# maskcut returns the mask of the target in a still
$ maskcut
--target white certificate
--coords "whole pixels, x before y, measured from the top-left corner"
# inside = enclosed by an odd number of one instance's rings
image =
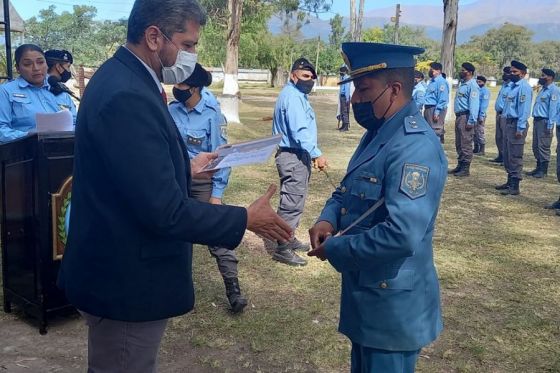
[[[273,136],[256,140],[234,144],[228,144],[218,147],[216,150],[218,157],[202,169],[201,172],[215,170],[223,168],[262,163],[266,162],[277,148],[282,136],[281,133]]]

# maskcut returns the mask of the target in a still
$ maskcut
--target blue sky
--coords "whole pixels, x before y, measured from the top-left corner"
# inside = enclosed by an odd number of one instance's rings
[[[44,9],[51,5],[55,5],[57,12],[67,11],[71,11],[73,5],[90,5],[95,6],[98,10],[98,19],[110,19],[114,20],[128,16],[134,0],[34,0],[12,0],[12,3],[24,20],[37,15],[40,9]],[[442,0],[402,0],[398,1],[390,0],[365,0],[365,11],[373,9],[394,6],[398,3],[403,4],[442,5]],[[331,10],[328,14],[323,14],[319,17],[329,19],[337,13],[347,17],[349,13],[349,0],[333,0],[333,5]],[[477,0],[461,0],[461,6],[475,1]],[[355,1],[359,4],[359,0]]]

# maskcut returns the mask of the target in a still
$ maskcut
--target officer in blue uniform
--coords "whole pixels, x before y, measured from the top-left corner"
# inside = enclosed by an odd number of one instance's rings
[[[342,122],[342,126],[339,129],[339,131],[344,132],[349,130],[349,114],[351,94],[351,82],[349,82],[340,85],[339,100],[339,115],[337,119]],[[346,80],[349,76],[347,75],[348,69],[345,64],[339,69],[340,77],[340,81]]]
[[[444,136],[445,132],[444,125],[449,99],[449,87],[442,72],[442,64],[437,62],[431,62],[429,73],[430,80],[427,87],[424,108],[424,117],[426,120],[434,130],[440,139],[441,143],[444,143]]]
[[[490,92],[486,85],[487,80],[485,76],[479,75],[476,79],[480,90],[479,93],[480,100],[479,104],[479,108],[478,119],[475,127],[474,142],[474,148],[473,153],[480,155],[485,155],[485,123],[487,116],[487,112],[490,100]]]
[[[352,341],[351,372],[409,373],[414,371],[420,349],[435,340],[442,330],[442,321],[438,279],[433,260],[432,238],[439,205],[447,174],[447,161],[438,137],[423,118],[412,98],[415,56],[423,52],[422,48],[372,43],[343,43],[342,48],[356,89],[351,100],[356,121],[367,130],[349,163],[347,171],[340,185],[327,202],[317,222],[309,231],[313,250],[307,254],[328,261],[342,276],[342,288],[339,331]],[[357,224],[353,225],[365,213],[366,217]]]
[[[528,128],[528,120],[531,113],[532,89],[525,79],[527,72],[527,66],[521,62],[513,60],[511,63],[511,85],[506,98],[503,114],[506,116],[506,124],[504,130],[504,164],[507,174],[507,179],[506,183],[496,186],[496,190],[501,190],[501,195],[520,195],[519,185],[522,178],[523,158],[523,151]]]
[[[0,143],[14,140],[27,135],[30,131],[34,131],[36,127],[35,117],[36,113],[53,113],[63,110],[70,110],[75,120],[76,116],[76,108],[70,96],[66,93],[55,95],[50,92],[47,80],[47,65],[44,53],[40,47],[32,44],[23,44],[16,49],[15,54],[16,69],[20,76],[14,80],[0,86]]]
[[[424,106],[427,87],[424,81],[424,74],[416,69],[415,71],[415,84],[412,95],[413,100],[417,105],[420,112],[422,112]]]
[[[559,92],[558,87],[554,84],[555,74],[553,70],[543,67],[541,76],[538,82],[541,88],[537,95],[533,110],[533,135],[532,148],[534,156],[537,162],[535,169],[525,174],[538,178],[544,178],[547,174],[550,160],[551,146],[554,128],[557,124],[558,116]]]
[[[327,166],[327,161],[318,146],[317,139],[317,128],[314,111],[309,102],[307,96],[311,91],[317,76],[313,65],[306,58],[299,58],[293,63],[290,75],[290,80],[280,93],[275,104],[272,133],[283,135],[275,159],[281,185],[279,206],[277,211],[278,215],[288,223],[295,233],[303,213],[311,171],[311,164],[321,170]],[[278,242],[272,258],[282,263],[295,266],[303,266],[307,264],[306,260],[296,254],[294,250],[308,251],[309,247],[294,237],[288,242]]]
[[[73,57],[71,53],[65,50],[56,50],[52,49],[45,52],[45,57],[47,62],[48,68],[48,75],[56,77],[56,81],[63,84],[67,82],[72,76],[71,73],[70,68],[73,62]],[[50,89],[53,94],[58,95],[64,92],[60,85],[56,84],[57,85],[52,85]]]
[[[506,122],[506,118],[503,112],[509,89],[510,89],[510,79],[511,67],[507,66],[503,68],[502,82],[503,81],[502,87],[501,87],[495,102],[496,121],[495,132],[495,140],[498,151],[497,157],[490,161],[496,163],[503,163],[503,156],[504,138],[503,134],[505,129]]]
[[[456,167],[448,172],[459,177],[470,176],[470,165],[472,161],[473,153],[473,141],[475,129],[478,119],[480,102],[479,93],[480,89],[474,77],[475,67],[470,62],[466,62],[461,65],[460,76],[460,83],[455,96],[454,107],[456,117],[455,126],[455,143],[458,156],[458,163]]]
[[[173,88],[173,94],[176,100],[169,105],[169,110],[185,142],[190,159],[195,158],[200,152],[213,152],[220,146],[227,143],[227,125],[215,98],[209,90],[204,93],[202,87],[208,87],[212,81],[212,75],[199,64],[197,63],[191,76]],[[215,258],[226,288],[226,295],[230,304],[232,313],[241,313],[248,302],[241,292],[238,279],[237,258],[234,251],[230,248],[218,247],[209,247],[210,254]],[[201,201],[221,205],[225,187],[226,189],[231,169],[225,168],[216,172],[210,181],[205,180],[193,179],[192,184],[192,196]]]

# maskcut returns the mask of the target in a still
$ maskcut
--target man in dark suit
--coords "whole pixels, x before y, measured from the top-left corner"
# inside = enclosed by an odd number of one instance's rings
[[[196,59],[194,52],[198,40],[200,27],[206,23],[206,14],[195,0],[136,0],[129,18],[127,41],[96,73],[89,83],[82,100],[76,128],[74,175],[70,231],[59,277],[59,285],[65,292],[68,299],[84,316],[88,325],[88,372],[155,372],[158,349],[168,318],[187,313],[194,307],[194,295],[191,271],[192,243],[237,247],[246,229],[270,240],[289,240],[292,230],[271,208],[269,199],[275,192],[274,187],[247,208],[205,204],[190,198],[191,175],[211,176],[197,173],[215,154],[201,154],[190,163],[186,148],[163,99],[161,81],[169,84],[182,81],[192,73]]]

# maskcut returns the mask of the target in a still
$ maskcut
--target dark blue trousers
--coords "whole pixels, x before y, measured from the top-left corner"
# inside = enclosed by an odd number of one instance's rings
[[[389,351],[366,347],[352,342],[351,361],[351,373],[414,373],[416,363],[420,350],[414,351]]]

